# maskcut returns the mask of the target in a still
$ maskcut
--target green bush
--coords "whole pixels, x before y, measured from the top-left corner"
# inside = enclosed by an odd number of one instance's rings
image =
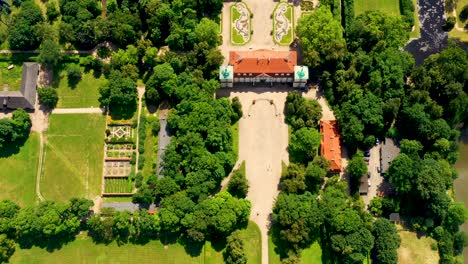
[[[99,57],[104,59],[109,57],[111,54],[111,53],[110,49],[106,46],[103,46],[99,48],[98,47],[97,54]]]
[[[143,180],[143,174],[140,172],[139,172],[136,174],[135,183],[136,188],[140,188],[142,186]]]
[[[446,21],[444,25],[442,26],[443,30],[449,32],[447,31],[451,31],[454,27],[456,22],[456,18],[452,16],[449,16]]]
[[[415,22],[414,19],[414,12],[415,8],[412,0],[400,0],[399,5],[400,3],[400,12],[403,18],[403,20],[408,26],[410,31],[412,27],[413,27]]]

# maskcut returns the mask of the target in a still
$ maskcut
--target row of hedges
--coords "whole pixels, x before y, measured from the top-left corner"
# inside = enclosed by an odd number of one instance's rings
[[[350,27],[352,24],[354,20],[355,15],[354,10],[354,0],[344,0],[344,27],[346,32],[349,32]]]
[[[404,21],[408,24],[409,28],[410,31],[412,27],[413,27],[415,22],[414,19],[414,12],[415,8],[412,0],[399,0],[400,8],[400,12]]]

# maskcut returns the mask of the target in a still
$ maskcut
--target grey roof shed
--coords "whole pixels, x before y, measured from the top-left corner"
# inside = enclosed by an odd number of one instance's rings
[[[1,106],[11,109],[16,109],[20,108],[27,109],[34,109],[35,104],[36,100],[36,89],[39,70],[39,63],[27,62],[23,64],[22,80],[21,85],[21,91],[0,91],[0,102]]]

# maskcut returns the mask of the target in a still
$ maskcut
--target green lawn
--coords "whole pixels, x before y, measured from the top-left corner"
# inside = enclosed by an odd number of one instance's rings
[[[159,240],[152,241],[144,245],[127,244],[119,246],[115,242],[108,245],[100,244],[95,244],[91,239],[84,235],[80,235],[76,240],[63,246],[60,250],[52,252],[36,247],[29,249],[17,249],[15,253],[10,260],[10,263],[23,264],[38,264],[42,263],[53,264],[60,264],[65,263],[69,264],[94,263],[104,264],[107,263],[112,264],[117,263],[121,264],[128,263],[148,263],[177,264],[181,263],[188,264],[198,264],[203,263],[203,255],[192,257],[186,253],[184,248],[178,244],[174,244],[168,245],[166,249]]]
[[[456,38],[461,40],[459,41],[468,42],[468,33],[455,30],[454,28],[453,30],[449,32],[449,37],[452,38]]]
[[[49,119],[49,126],[46,136],[46,140],[44,157],[45,159],[41,183],[41,192],[46,199],[61,201],[66,201],[73,197],[80,197],[93,198],[101,193],[101,181],[103,161],[103,154],[105,122],[104,116],[97,114],[67,114],[65,115],[51,115]]]
[[[293,32],[294,26],[294,16],[293,14],[294,10],[292,5],[288,4],[288,8],[285,14],[286,18],[291,22],[291,26],[289,29],[287,34],[282,37],[281,41],[279,41],[279,43],[273,34],[273,39],[276,44],[284,46],[288,46],[292,41],[294,37],[294,30]],[[283,3],[284,2],[280,2],[275,8],[273,12],[273,17],[275,17],[275,12],[279,5]],[[276,33],[275,19],[273,19],[273,24],[274,34]]]
[[[438,252],[436,246],[436,250],[431,250],[431,245],[438,243],[435,240],[429,237],[425,236],[418,237],[418,235],[414,232],[407,231],[402,229],[401,226],[397,226],[398,232],[401,239],[401,244],[398,250],[398,263],[403,264],[435,264],[439,263],[439,257]]]
[[[301,262],[299,263],[306,264],[321,264],[322,262],[322,251],[320,246],[316,241],[312,246],[302,251],[301,258]],[[268,243],[269,253],[268,251],[269,259],[269,263],[272,264],[281,264],[280,257],[274,250],[275,246],[270,236],[269,235],[268,239]]]
[[[68,80],[67,75],[65,70],[60,72],[60,77],[53,86],[57,88],[59,99],[57,106],[59,108],[69,108],[92,107],[99,107],[99,101],[98,103],[99,93],[99,88],[105,81],[104,75],[99,78],[95,78],[93,71],[87,73],[83,72],[82,78],[74,88],[70,86]]]
[[[251,36],[251,34],[249,34],[249,38],[246,42],[244,39],[237,31],[235,27],[233,25],[234,23],[241,15],[237,10],[235,7],[237,5],[232,5],[230,9],[231,23],[230,31],[231,39],[231,44],[240,46],[243,45],[247,44],[250,40]],[[249,30],[251,30],[251,19],[249,19]]]
[[[23,61],[10,61],[12,62],[5,61],[1,61],[0,64],[0,92],[4,90],[3,89],[4,85],[9,85],[8,90],[11,91],[19,91],[21,88],[22,69]],[[14,68],[10,70],[8,70],[8,66],[10,65],[13,64]]]
[[[239,122],[236,122],[235,124],[231,126],[232,139],[233,145],[233,152],[234,152],[236,156],[236,160],[239,156]]]
[[[126,244],[119,246],[115,242],[108,245],[98,244],[94,244],[90,238],[81,233],[76,240],[65,245],[60,249],[52,252],[36,247],[29,249],[23,249],[17,248],[15,253],[10,260],[10,263],[23,264],[38,264],[45,263],[49,264],[62,263],[72,264],[85,263],[117,263],[121,264],[128,263],[149,263],[172,264],[216,264],[223,263],[222,251],[216,251],[208,241],[200,255],[192,257],[186,253],[185,249],[179,244],[172,244],[165,246],[158,240],[150,242],[144,245]],[[261,251],[260,232],[257,226],[253,223],[249,223],[248,228],[241,231],[245,242],[245,248],[248,260],[248,264],[261,264]]]
[[[420,36],[420,28],[418,15],[417,0],[413,0],[413,4],[415,9],[413,16],[414,16],[414,29],[411,33],[410,31],[410,38],[419,38]]]
[[[34,203],[36,199],[35,189],[37,166],[38,166],[39,144],[39,135],[32,132],[26,142],[20,149],[19,153],[6,157],[0,157],[0,168],[1,173],[0,182],[0,200],[5,199],[9,199],[20,204],[22,206],[30,205]]]
[[[379,10],[384,12],[385,13],[395,15],[400,15],[399,1],[397,0],[355,0],[354,4],[355,12],[355,16],[357,16],[368,11]]]
[[[468,0],[458,0],[457,3],[456,9],[457,17],[457,23],[459,27],[463,28],[464,26],[464,25],[458,18],[458,17],[462,10],[465,5],[468,5]],[[468,35],[468,33],[465,33],[465,35]]]
[[[259,229],[257,225],[250,221],[246,229],[241,230],[242,238],[244,242],[244,248],[247,258],[247,264],[261,264],[261,234]],[[224,249],[220,251],[216,250],[211,244],[210,242],[207,242],[204,249],[203,253],[205,257],[205,261],[202,263],[209,264],[213,264],[224,263],[223,258],[223,253]]]

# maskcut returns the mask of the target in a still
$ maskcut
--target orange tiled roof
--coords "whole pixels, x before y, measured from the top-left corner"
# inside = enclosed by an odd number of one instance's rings
[[[322,135],[321,144],[321,155],[331,162],[330,171],[341,172],[342,168],[341,163],[341,154],[340,137],[338,127],[336,121],[326,120],[322,120],[320,123],[320,131]]]
[[[296,51],[276,51],[261,49],[262,50],[248,51],[230,51],[229,65],[232,65],[234,69],[234,73],[246,73],[261,74],[282,73],[294,73],[294,67],[297,63],[297,55]]]

